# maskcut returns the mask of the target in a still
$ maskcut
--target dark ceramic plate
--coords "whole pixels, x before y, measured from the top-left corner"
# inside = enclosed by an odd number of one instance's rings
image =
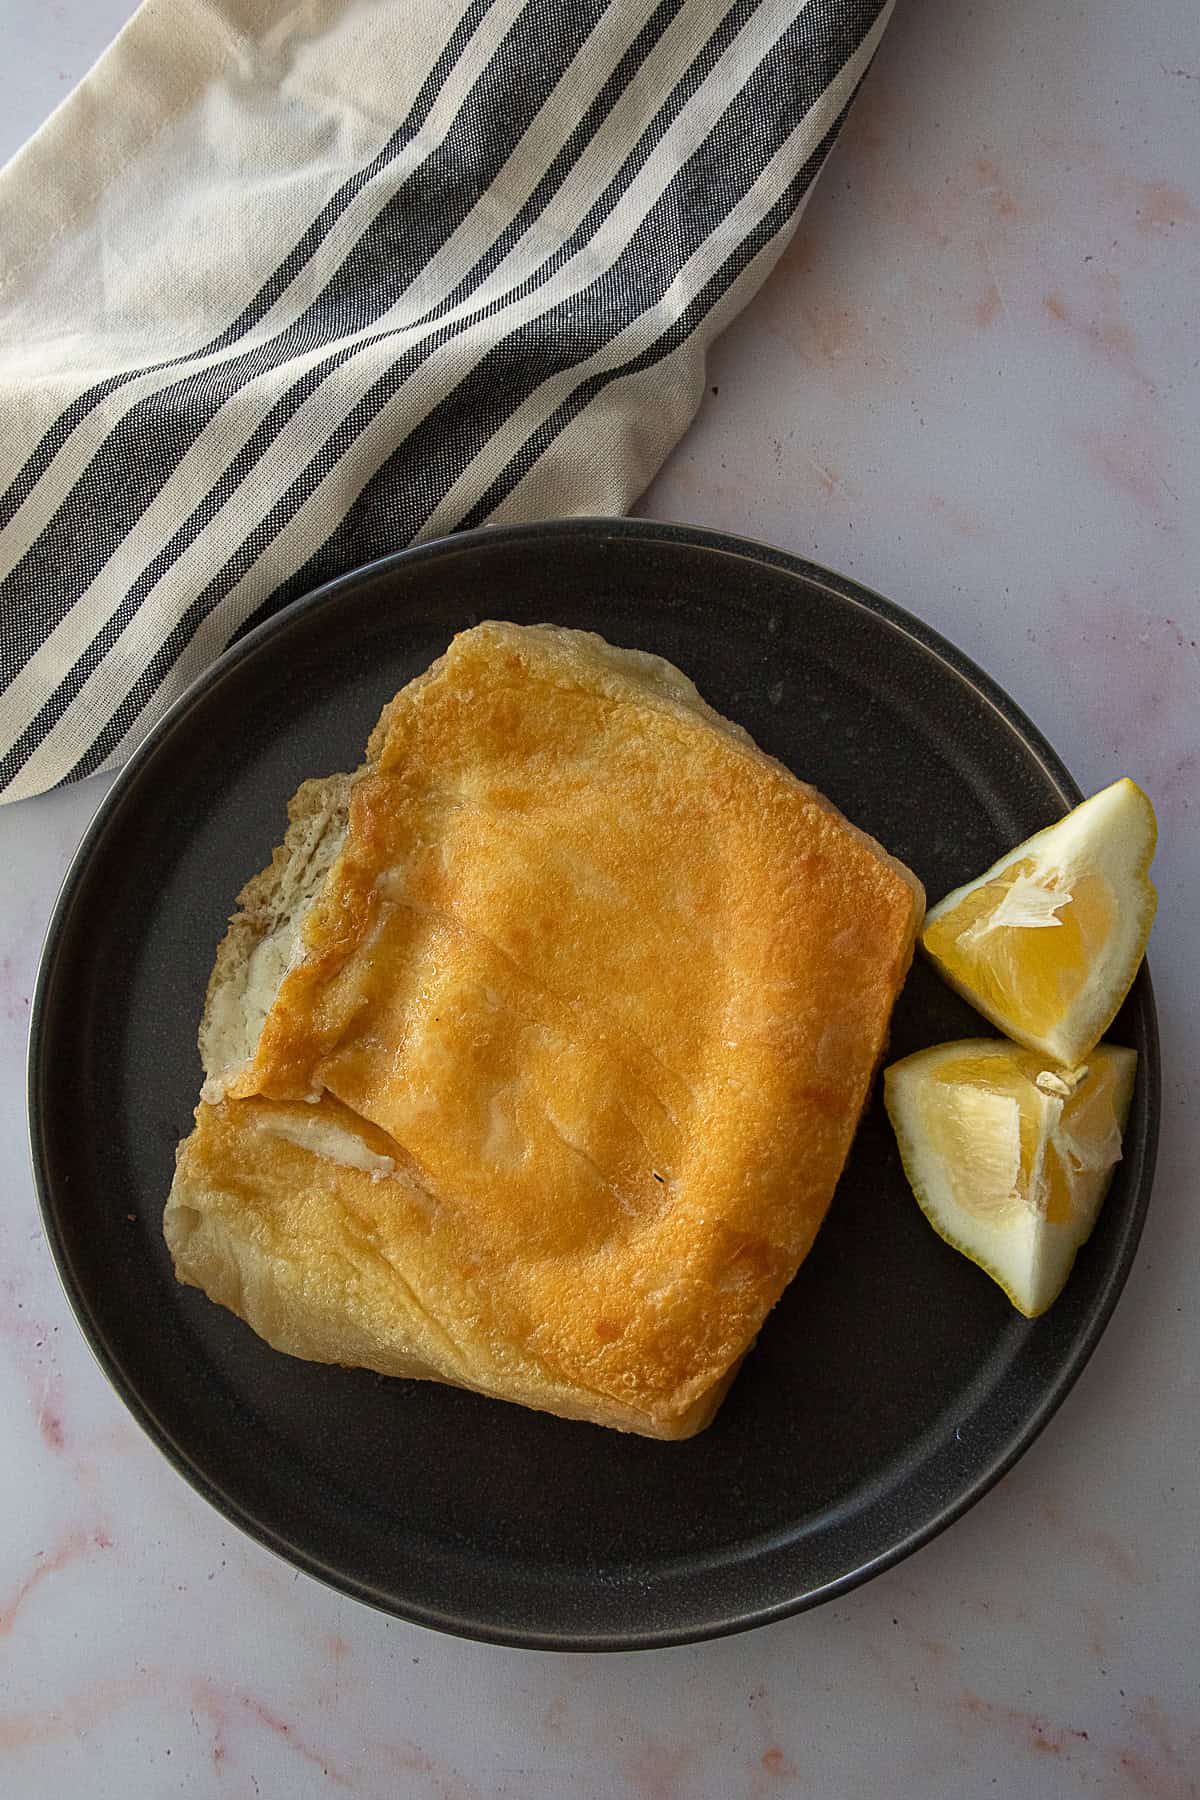
[[[878,1093],[866,1113],[827,1222],[709,1430],[682,1445],[644,1441],[440,1387],[308,1364],[273,1353],[237,1319],[175,1283],[159,1227],[177,1140],[188,1131],[201,1072],[194,1037],[208,970],[235,893],[280,839],[286,801],[303,777],[354,766],[384,700],[442,651],[453,632],[487,616],[581,626],[677,661],[710,700],[912,866],[935,899],[1075,802],[1078,790],[1046,742],[988,677],[916,620],[838,576],[752,544],[660,524],[583,521],[477,532],[403,553],[337,581],[263,625],[230,651],[171,712],[125,770],[88,831],[50,924],[36,1000],[30,1050],[31,1142],[47,1230],[71,1303],[105,1371],[139,1422],[196,1488],[234,1522],[308,1572],[410,1620],[498,1643],[576,1650],[661,1645],[735,1631],[822,1601],[893,1563],[952,1521],[1015,1461],[1060,1403],[1096,1343],[1128,1273],[1149,1197],[1159,1089],[1153,997],[1144,971],[1112,1035],[1142,1056],[1125,1157],[1098,1226],[1061,1299],[1041,1322],[1024,1322],[987,1278],[937,1239],[908,1192]],[[918,960],[895,1014],[892,1054],[989,1029]]]

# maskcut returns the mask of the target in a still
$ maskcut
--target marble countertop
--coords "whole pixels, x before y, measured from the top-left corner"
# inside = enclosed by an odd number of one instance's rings
[[[965,1519],[894,1571],[821,1610],[736,1639],[663,1653],[565,1657],[472,1646],[385,1618],[302,1577],[226,1525],[150,1446],[104,1382],[67,1310],[42,1237],[24,1145],[23,1051],[39,941],[56,887],[104,784],[96,782],[0,812],[0,1430],[0,1792],[27,1800],[352,1794],[362,1800],[734,1799],[780,1793],[835,1800],[867,1795],[1185,1800],[1200,1793],[1200,1459],[1199,955],[1200,597],[1200,27],[1192,0],[1135,10],[1114,0],[1014,0],[1008,7],[904,0],[793,246],[761,295],[716,348],[703,412],[640,509],[763,538],[848,572],[919,614],[984,664],[1039,723],[1087,790],[1127,772],[1148,788],[1160,815],[1160,908],[1152,948],[1163,1038],[1166,1104],[1157,1184],[1141,1250],[1117,1314],[1082,1378],[1042,1439]],[[39,123],[132,8],[122,0],[1,0],[0,158]]]

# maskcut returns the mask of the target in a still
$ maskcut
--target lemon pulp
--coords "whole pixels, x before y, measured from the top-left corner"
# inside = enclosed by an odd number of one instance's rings
[[[922,935],[923,947],[952,986],[1016,1041],[1069,1067],[1082,1063],[1111,1023],[1141,962],[1157,901],[1148,873],[1157,830],[1150,801],[1134,783],[1123,779],[1082,804],[1062,820],[1022,844],[977,879],[954,891],[928,913]]]
[[[1039,1055],[999,1040],[968,1040],[917,1053],[885,1071],[885,1098],[909,1180],[923,1210],[942,1236],[986,1270],[1028,1317],[1042,1313],[1062,1289],[1078,1248],[1090,1233],[1118,1160],[1137,1062],[1134,1051],[1101,1045],[1085,1069],[1050,1068]]]
[[[1115,908],[1113,893],[1102,875],[1082,874],[1067,887],[1053,870],[1042,884],[1035,881],[1035,864],[1026,856],[973,892],[956,912],[933,922],[925,931],[924,946],[960,987],[970,985],[996,1010],[1021,1017],[1029,1034],[1049,1032],[1076,999],[1111,929]],[[1035,887],[1048,899],[1045,923],[1037,927],[1027,922],[1037,902],[1030,903],[1030,890]]]

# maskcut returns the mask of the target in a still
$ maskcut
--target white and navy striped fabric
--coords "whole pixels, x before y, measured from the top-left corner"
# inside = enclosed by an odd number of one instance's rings
[[[17,799],[119,764],[170,702],[238,632],[332,575],[403,544],[489,521],[625,510],[690,422],[703,391],[705,347],[755,290],[780,254],[880,38],[889,0],[241,0],[147,0],[90,75],[0,177],[0,798]]]

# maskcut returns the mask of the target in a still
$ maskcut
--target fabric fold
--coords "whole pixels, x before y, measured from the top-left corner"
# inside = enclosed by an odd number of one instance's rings
[[[870,0],[475,0],[434,6],[429,0],[147,0],[97,66],[0,177],[0,797],[13,800],[121,763],[170,703],[241,630],[328,578],[393,548],[484,522],[626,510],[688,426],[703,392],[705,352],[780,256],[882,33],[891,4]]]

